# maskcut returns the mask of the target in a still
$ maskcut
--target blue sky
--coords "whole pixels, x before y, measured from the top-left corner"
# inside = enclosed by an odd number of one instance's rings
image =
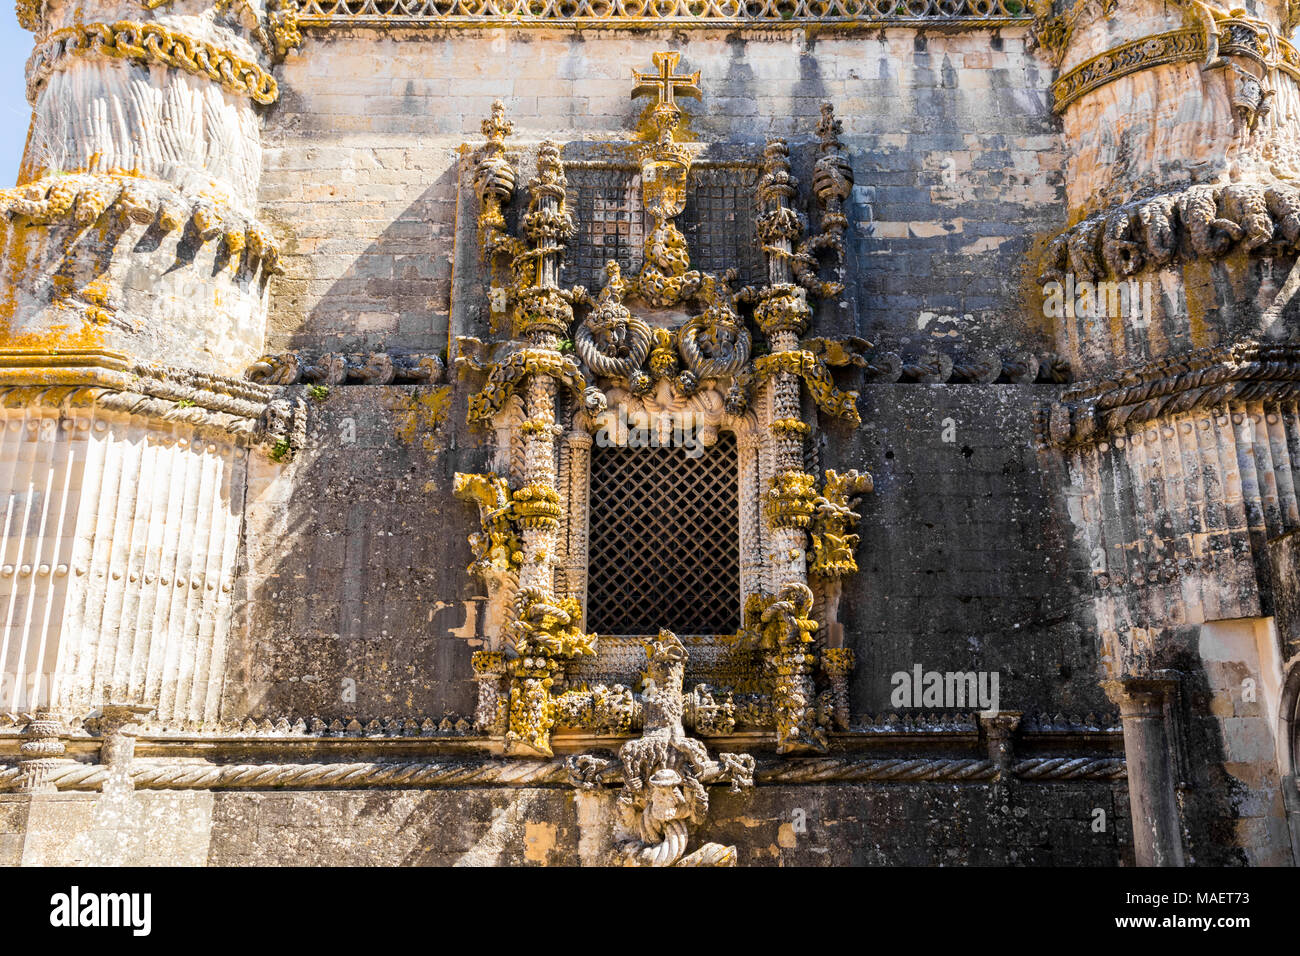
[[[7,6],[0,10],[0,188],[6,188],[15,184],[32,112],[25,96],[25,65],[34,43],[33,35],[19,26],[11,7]]]

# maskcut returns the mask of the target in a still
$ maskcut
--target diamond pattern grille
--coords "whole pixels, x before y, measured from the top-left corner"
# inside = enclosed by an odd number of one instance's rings
[[[588,607],[588,630],[605,635],[653,635],[662,627],[680,634],[703,635],[734,632],[740,624],[737,450],[734,435],[723,431],[714,445],[692,460],[681,447],[649,448],[593,447],[591,465]]]

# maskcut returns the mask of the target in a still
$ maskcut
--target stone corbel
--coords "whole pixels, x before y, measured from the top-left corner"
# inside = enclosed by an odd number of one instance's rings
[[[116,790],[127,792],[134,790],[131,770],[134,759],[136,736],[138,732],[137,720],[153,712],[154,707],[126,704],[104,704],[100,710],[99,731],[102,739],[99,761],[108,771],[103,787],[105,792]]]
[[[1013,779],[1014,749],[1014,736],[1020,725],[1023,714],[1017,711],[1004,711],[991,715],[979,714],[980,724],[987,748],[988,758],[998,773],[996,779],[1001,782],[1009,782]]]

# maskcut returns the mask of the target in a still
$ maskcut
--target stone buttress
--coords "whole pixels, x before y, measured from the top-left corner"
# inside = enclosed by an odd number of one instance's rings
[[[32,122],[17,186],[0,193],[0,487],[8,498],[0,562],[0,659],[5,677],[0,706],[15,713],[39,713],[31,753],[55,759],[60,721],[82,721],[106,705],[136,707],[195,728],[215,719],[220,701],[251,449],[281,460],[294,450],[293,401],[241,376],[262,352],[270,277],[277,270],[277,241],[255,208],[261,172],[260,114],[279,94],[269,67],[299,39],[284,11],[255,4],[60,2],[19,4],[19,19],[36,37],[27,73]],[[33,771],[25,787],[40,788],[40,775]]]
[[[1279,577],[1272,552],[1300,528],[1300,411],[1297,407],[1300,220],[1300,53],[1286,40],[1295,24],[1289,6],[1266,3],[1228,10],[1208,4],[1083,0],[1039,12],[1039,47],[1060,69],[1051,93],[1067,142],[1068,228],[1048,242],[1040,274],[1060,353],[1069,357],[1078,381],[1046,415],[1046,441],[1061,454],[1063,491],[1089,554],[1106,689],[1123,711],[1137,862],[1162,866],[1190,863],[1198,848],[1180,823],[1214,772],[1186,755],[1222,748],[1224,767],[1250,792],[1237,827],[1255,862],[1289,861],[1277,759],[1254,764],[1257,743],[1280,756],[1288,747],[1277,685],[1284,665],[1300,648],[1271,626],[1278,594],[1294,591],[1295,579]]]

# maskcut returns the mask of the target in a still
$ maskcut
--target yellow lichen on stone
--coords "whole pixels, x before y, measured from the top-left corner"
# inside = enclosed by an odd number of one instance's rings
[[[429,388],[397,392],[388,398],[389,408],[394,414],[394,434],[398,441],[408,446],[419,442],[420,446],[432,459],[436,458],[444,443],[441,433],[442,428],[447,421],[451,406],[451,385],[442,385]]]

